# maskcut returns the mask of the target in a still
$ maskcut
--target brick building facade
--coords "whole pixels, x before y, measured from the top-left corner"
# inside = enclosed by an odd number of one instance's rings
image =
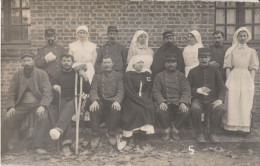
[[[216,27],[216,2],[190,1],[142,1],[120,0],[27,0],[29,7],[23,9],[30,10],[28,36],[28,40],[19,42],[5,42],[2,37],[1,50],[1,89],[1,104],[2,111],[5,107],[6,100],[5,98],[11,77],[20,66],[19,61],[19,56],[24,52],[30,51],[36,53],[37,49],[44,45],[44,29],[52,27],[56,30],[57,43],[68,49],[68,44],[76,40],[76,36],[75,31],[76,27],[83,24],[88,26],[90,35],[90,41],[102,46],[107,41],[106,32],[107,25],[117,25],[119,32],[117,40],[128,48],[132,38],[136,30],[141,29],[145,30],[149,36],[149,45],[155,52],[162,43],[162,33],[166,30],[172,30],[175,34],[175,43],[180,47],[186,46],[187,33],[195,28],[201,33],[204,46],[209,46],[213,39],[212,34]],[[260,72],[257,71],[255,82],[256,87],[255,94],[254,111],[260,113]],[[258,50],[260,56],[259,43],[253,42],[248,45]],[[231,44],[228,40],[227,45]],[[259,8],[258,4],[254,4]],[[3,36],[3,28],[2,33]]]

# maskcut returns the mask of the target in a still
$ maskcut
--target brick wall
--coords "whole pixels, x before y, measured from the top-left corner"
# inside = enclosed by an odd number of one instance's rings
[[[144,29],[149,34],[149,46],[156,50],[162,44],[162,33],[166,30],[172,30],[176,35],[175,39],[176,43],[180,48],[186,46],[187,33],[192,30],[196,29],[201,32],[203,44],[207,47],[212,40],[212,34],[214,30],[214,2],[185,1],[169,2],[154,2],[149,1],[139,2],[132,2],[129,0],[30,0],[31,12],[31,46],[12,46],[2,45],[2,105],[3,109],[5,102],[5,94],[9,84],[10,76],[14,71],[18,65],[16,55],[18,55],[26,49],[36,52],[37,48],[41,47],[44,43],[43,33],[45,28],[52,27],[56,29],[57,42],[68,49],[68,44],[76,40],[75,30],[77,26],[84,24],[88,26],[90,34],[90,41],[102,46],[106,41],[106,31],[107,25],[117,25],[119,30],[118,41],[127,47],[129,47],[132,37],[137,29]],[[259,73],[256,79],[256,100],[260,101],[260,78]],[[260,103],[254,105],[260,108]]]

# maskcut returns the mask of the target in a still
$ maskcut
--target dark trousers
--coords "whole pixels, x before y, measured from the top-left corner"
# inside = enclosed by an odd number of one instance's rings
[[[6,152],[8,149],[8,143],[13,133],[13,131],[21,126],[22,122],[29,114],[33,112],[36,113],[37,108],[39,107],[39,103],[35,104],[21,103],[15,107],[15,113],[12,117],[8,118],[6,118],[2,124],[1,129],[2,138],[1,141],[1,148],[2,152]],[[47,138],[48,132],[48,124],[50,123],[48,118],[48,114],[47,110],[45,110],[43,115],[39,116],[35,114],[35,122],[34,124],[32,136],[33,140],[33,147],[38,148],[42,148],[46,146],[47,141],[48,137]]]
[[[75,111],[75,105],[74,98],[63,98],[62,96],[61,101],[61,105],[60,114],[57,122],[55,127],[60,128],[62,131],[62,142],[63,146],[65,144],[72,143],[73,135],[72,137],[71,124],[72,117]]]
[[[119,126],[119,123],[121,111],[116,110],[112,108],[112,106],[113,102],[105,100],[103,100],[99,102],[99,110],[92,112],[90,112],[90,120],[92,132],[93,135],[96,136],[99,134],[99,128],[102,121],[103,123],[103,120],[106,124],[106,128],[108,129],[108,134],[111,135],[115,135]]]
[[[203,133],[202,132],[202,128],[201,113],[203,112],[205,113],[204,118],[205,120],[209,120],[209,132],[211,133],[215,133],[220,127],[222,121],[222,117],[224,109],[223,104],[213,108],[213,104],[209,102],[197,99],[195,99],[192,101],[191,108],[191,115],[193,126],[195,127],[197,134]]]
[[[168,107],[169,108],[165,111],[160,109],[158,104],[157,115],[157,122],[158,126],[162,128],[162,129],[166,129],[170,127],[172,122],[176,128],[180,128],[184,121],[188,118],[189,114],[189,111],[188,111],[184,113],[180,111],[178,106],[173,104],[169,104]]]

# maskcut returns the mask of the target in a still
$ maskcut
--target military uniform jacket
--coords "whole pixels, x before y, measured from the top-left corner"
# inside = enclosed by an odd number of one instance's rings
[[[97,73],[101,73],[102,70],[101,67],[102,62],[103,58],[104,57],[108,55],[112,60],[114,65],[113,68],[116,71],[120,72],[124,72],[126,67],[127,55],[127,50],[125,47],[118,43],[113,44],[109,42],[108,41],[105,45],[98,49],[97,54],[97,58],[95,66],[95,72]]]
[[[50,77],[50,80],[52,80],[52,78],[56,72],[61,70],[61,56],[64,52],[65,54],[65,49],[61,46],[55,44],[51,47],[47,45],[42,48],[38,50],[37,55],[35,58],[35,66],[41,69],[42,69],[47,72]],[[45,59],[45,55],[49,53],[50,52],[51,52],[56,56],[56,60],[49,62],[48,63]]]
[[[7,109],[11,108],[15,108],[16,105],[20,102],[23,95],[26,90],[28,83],[28,87],[34,96],[34,97],[40,101],[40,105],[47,107],[49,107],[49,106],[53,99],[52,87],[49,81],[49,78],[46,72],[42,70],[35,67],[32,73],[30,78],[25,78],[23,70],[20,70],[14,74],[10,83],[10,86],[7,95]]]
[[[165,103],[170,104],[170,103],[174,104],[178,106],[181,103],[188,105],[191,103],[191,91],[189,83],[184,74],[176,70],[177,71],[171,72],[166,70],[156,75],[155,80],[154,78],[152,93],[153,93],[153,97],[157,104]]]
[[[210,66],[203,68],[200,66],[198,66],[190,70],[188,77],[188,80],[191,86],[192,98],[195,98],[203,100],[209,102],[214,102],[214,101],[219,99],[223,101],[224,103],[225,95],[225,86],[221,75],[218,69],[212,66]],[[197,89],[203,87],[203,86],[207,87],[212,91],[210,91],[208,96],[205,96],[197,93]]]
[[[122,102],[124,95],[124,89],[122,77],[122,74],[118,72],[114,71],[111,72],[98,74],[95,74],[91,85],[90,96],[90,98],[91,102],[98,101],[106,100],[114,102],[115,101],[119,102],[120,103]]]

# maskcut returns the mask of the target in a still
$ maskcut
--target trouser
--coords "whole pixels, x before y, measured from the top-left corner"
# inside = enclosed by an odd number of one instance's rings
[[[1,141],[1,148],[2,152],[6,152],[8,149],[8,143],[15,129],[20,128],[22,121],[32,112],[36,113],[38,106],[39,108],[39,103],[35,104],[21,103],[15,107],[15,113],[12,117],[6,118],[2,124],[1,129],[2,138]],[[49,122],[48,113],[46,109],[43,114],[44,115],[37,116],[39,115],[35,115],[35,121],[33,129],[32,137],[33,141],[33,147],[37,148],[41,148],[45,147],[47,142],[48,137],[48,126]]]
[[[92,112],[90,112],[90,120],[92,132],[93,136],[98,136],[99,134],[99,128],[102,121],[103,123],[103,120],[106,124],[106,126],[109,135],[114,135],[119,132],[118,131],[120,117],[121,111],[116,110],[112,108],[112,106],[113,102],[105,100],[101,100],[103,101],[99,101],[99,110]]]
[[[157,124],[163,129],[168,129],[171,125],[172,123],[176,128],[180,128],[187,118],[188,118],[189,114],[189,110],[186,112],[182,112],[180,111],[178,106],[173,104],[169,104],[168,107],[169,108],[165,111],[160,109],[158,104],[157,115]]]
[[[197,99],[195,99],[192,101],[191,108],[191,115],[193,126],[195,127],[197,134],[203,133],[202,132],[202,128],[201,113],[203,112],[205,113],[204,118],[205,120],[209,120],[209,132],[215,134],[220,127],[222,119],[222,117],[224,109],[223,104],[213,108],[213,104],[209,102]]]
[[[71,123],[72,117],[75,111],[75,105],[74,98],[64,98],[62,97],[61,99],[60,114],[57,122],[55,126],[55,128],[59,128],[60,132],[61,130],[62,135],[61,140],[62,138],[62,145],[69,144],[71,144],[73,139],[72,131],[71,130]]]

